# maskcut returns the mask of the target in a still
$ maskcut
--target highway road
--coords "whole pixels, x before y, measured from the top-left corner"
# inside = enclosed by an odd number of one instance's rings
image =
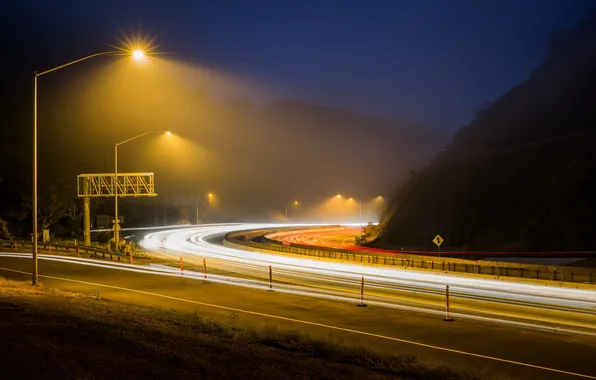
[[[269,239],[296,244],[311,246],[316,249],[316,246],[337,249],[357,251],[366,251],[391,254],[398,253],[433,256],[437,254],[436,250],[427,251],[400,249],[395,250],[360,246],[355,244],[355,238],[361,235],[359,225],[330,226],[326,228],[310,228],[284,229],[265,235]],[[509,251],[462,251],[446,250],[443,244],[441,252],[443,257],[454,257],[475,260],[499,261],[546,265],[569,265],[596,256],[596,252],[592,251],[535,251],[531,252]]]
[[[261,225],[222,226],[158,232],[148,234],[142,244],[146,247],[174,258],[183,256],[186,261],[200,265],[205,258],[209,270],[216,270],[227,275],[216,279],[241,286],[258,288],[267,287],[270,265],[276,290],[289,293],[348,302],[359,302],[362,278],[364,277],[364,297],[367,304],[442,315],[445,308],[445,287],[449,284],[452,315],[456,318],[475,319],[542,329],[556,328],[591,334],[596,331],[596,292],[592,289],[579,289],[557,286],[553,283],[523,283],[495,280],[490,276],[479,277],[404,269],[336,262],[307,257],[284,255],[277,252],[254,252],[230,248],[214,243],[227,232],[242,229],[265,227]]]
[[[505,282],[476,278],[451,277],[444,274],[349,264],[262,252],[252,252],[224,247],[217,243],[224,233],[231,230],[264,227],[260,225],[220,225],[150,233],[143,244],[157,251],[162,258],[144,266],[94,260],[40,255],[41,283],[93,295],[98,291],[105,298],[146,305],[190,310],[225,321],[260,327],[267,325],[295,328],[317,336],[328,337],[352,344],[361,344],[392,353],[418,355],[434,361],[506,375],[516,378],[564,379],[569,378],[596,378],[596,363],[591,359],[596,348],[594,324],[594,291]],[[0,274],[25,279],[30,268],[29,254],[0,253]],[[455,322],[443,322],[444,284],[449,284],[452,289]],[[369,307],[358,308],[360,276],[365,276],[365,301]],[[172,258],[170,265],[176,261],[183,256],[186,268],[182,275],[179,268],[167,266],[164,258]],[[273,292],[269,292],[268,273],[270,264],[273,272]],[[207,279],[202,271],[202,258],[207,262]]]
[[[320,246],[343,249],[356,250],[362,249],[362,247],[355,245],[355,238],[360,236],[360,227],[347,225],[345,226],[335,226],[327,228],[307,229],[301,229],[281,231],[266,235],[267,238],[278,241],[305,245]]]
[[[143,266],[96,260],[44,255],[40,255],[40,281],[42,285],[68,290],[105,299],[135,304],[194,312],[221,322],[247,327],[261,328],[269,326],[299,330],[313,336],[331,339],[343,344],[363,345],[379,351],[400,355],[414,355],[435,363],[470,369],[493,375],[498,379],[572,379],[585,378],[596,379],[596,364],[593,360],[593,354],[596,350],[596,338],[590,335],[580,335],[563,332],[528,329],[476,320],[460,320],[445,322],[435,315],[372,305],[363,309],[342,300],[331,300],[244,287],[222,283],[209,277],[205,280],[200,272],[179,274],[160,266]],[[30,280],[30,254],[0,253],[0,275],[13,279]]]

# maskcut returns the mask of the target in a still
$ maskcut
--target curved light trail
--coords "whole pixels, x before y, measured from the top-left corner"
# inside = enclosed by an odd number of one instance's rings
[[[347,263],[271,252],[261,252],[230,248],[210,242],[228,232],[240,230],[280,227],[279,225],[243,224],[237,225],[219,225],[163,231],[148,234],[141,244],[146,248],[177,258],[182,255],[191,261],[193,257],[206,260],[209,270],[224,271],[232,275],[213,277],[213,280],[262,288],[268,286],[269,265],[273,269],[274,290],[318,297],[355,301],[359,300],[361,278],[365,278],[365,303],[392,307],[409,308],[416,311],[442,313],[445,300],[445,285],[449,285],[453,311],[460,317],[506,321],[548,328],[557,325],[571,326],[585,330],[596,329],[594,318],[596,311],[596,291],[549,285],[545,282],[536,284],[495,280],[487,276],[460,276],[453,274]]]

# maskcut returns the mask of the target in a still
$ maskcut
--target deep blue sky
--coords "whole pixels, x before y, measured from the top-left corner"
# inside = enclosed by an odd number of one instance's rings
[[[595,4],[591,0],[511,0],[321,1],[110,1],[92,2],[67,0],[58,2],[34,1],[4,4],[14,21],[36,32],[31,38],[36,46],[41,41],[60,42],[62,52],[68,51],[70,43],[76,51],[65,60],[93,51],[125,34],[139,30],[157,36],[162,50],[174,53],[176,57],[248,79],[271,97],[289,98],[337,106],[362,113],[398,117],[453,130],[470,120],[475,110],[523,80],[544,56],[550,34],[556,30],[572,26]],[[83,52],[82,45],[90,46]]]

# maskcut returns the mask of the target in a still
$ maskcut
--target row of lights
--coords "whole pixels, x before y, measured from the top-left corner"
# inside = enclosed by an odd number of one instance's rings
[[[69,66],[82,62],[95,57],[108,55],[121,56],[130,56],[137,62],[142,62],[146,60],[146,55],[144,51],[140,49],[133,49],[129,50],[121,49],[120,50],[106,51],[89,55],[66,63],[44,71],[38,72],[34,71],[34,93],[33,116],[33,153],[32,210],[33,239],[32,256],[33,260],[32,277],[32,284],[36,285],[38,281],[38,222],[37,218],[38,200],[38,174],[37,166],[38,158],[37,145],[38,126],[37,128],[38,110],[38,79],[39,77]],[[148,132],[132,138],[121,143],[116,144],[116,151],[115,155],[117,156],[117,146],[153,132]],[[115,222],[118,223],[117,200],[117,185],[116,187],[115,196],[116,202],[115,209]],[[115,162],[115,181],[117,181],[117,162]],[[118,241],[117,228],[114,229],[116,243]],[[166,132],[167,136],[172,133]]]

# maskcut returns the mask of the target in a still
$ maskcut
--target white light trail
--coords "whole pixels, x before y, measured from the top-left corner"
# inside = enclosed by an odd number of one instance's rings
[[[425,272],[416,270],[337,262],[322,259],[285,255],[281,253],[261,252],[235,249],[209,243],[212,238],[232,231],[284,227],[289,225],[242,224],[238,225],[223,225],[149,233],[141,243],[145,247],[175,255],[186,254],[207,258],[210,267],[236,273],[240,276],[267,278],[269,265],[273,266],[275,281],[293,284],[298,284],[311,292],[327,289],[352,294],[358,291],[361,276],[365,276],[367,297],[375,296],[380,297],[386,302],[414,302],[413,298],[423,298],[418,301],[438,306],[444,297],[445,285],[449,285],[456,308],[462,308],[464,301],[480,301],[493,304],[491,313],[496,314],[505,307],[524,307],[514,313],[504,309],[503,315],[526,317],[530,314],[543,321],[572,324],[596,329],[596,324],[583,318],[592,317],[596,311],[596,292],[589,290],[533,284],[494,280],[487,276],[483,278],[439,272]],[[556,312],[571,315],[555,315]],[[482,312],[488,312],[485,307]]]

